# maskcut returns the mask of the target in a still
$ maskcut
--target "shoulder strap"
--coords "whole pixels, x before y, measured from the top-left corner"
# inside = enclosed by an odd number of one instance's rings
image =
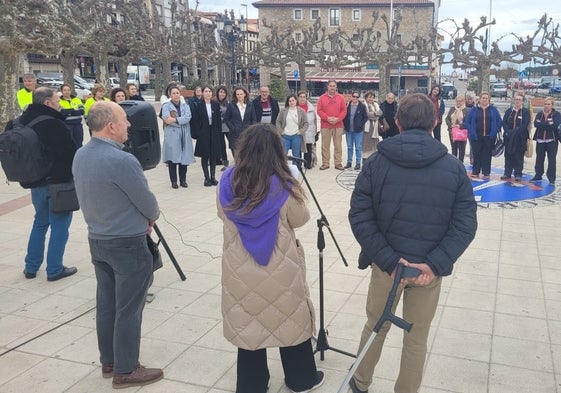
[[[27,126],[31,128],[38,123],[48,119],[53,119],[55,118],[49,115],[41,115],[39,116],[28,123],[24,126]]]

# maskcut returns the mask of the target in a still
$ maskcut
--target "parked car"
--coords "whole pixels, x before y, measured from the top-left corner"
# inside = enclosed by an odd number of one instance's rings
[[[549,93],[552,94],[560,94],[561,92],[561,85],[556,85],[551,87],[550,86]]]
[[[441,86],[442,93],[442,97],[445,98],[451,99],[455,99],[457,95],[457,90],[453,84],[451,83],[443,83]]]
[[[507,86],[503,83],[492,83],[490,87],[490,93],[491,97],[495,97],[506,98],[508,94]]]
[[[120,79],[116,77],[110,77],[109,80],[109,82],[111,86],[111,88],[116,88],[120,87]]]

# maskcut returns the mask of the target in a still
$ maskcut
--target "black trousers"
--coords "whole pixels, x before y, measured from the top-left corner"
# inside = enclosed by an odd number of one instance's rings
[[[478,175],[481,171],[485,177],[490,175],[492,154],[492,149],[494,142],[489,136],[478,136],[478,140],[471,140],[471,149],[473,152],[473,164],[472,173]]]
[[[312,388],[317,382],[317,370],[312,348],[311,339],[295,346],[285,347],[279,348],[283,368],[285,376],[285,383],[288,388],[294,391],[304,391]],[[266,393],[270,376],[267,364],[266,348],[253,351],[238,348],[237,369],[237,380],[236,393]]]
[[[170,180],[173,183],[177,183],[178,175],[177,177],[177,172],[179,172],[179,178],[180,182],[186,182],[187,165],[184,165],[173,163],[170,161],[168,161],[168,169]]]
[[[436,140],[441,141],[441,127],[442,123],[437,123],[433,130],[433,136]]]
[[[509,153],[505,150],[505,165],[504,176],[510,177],[514,171],[514,177],[522,177],[523,166],[524,162],[524,151],[513,152]]]
[[[541,143],[536,143],[536,150],[535,173],[535,177],[541,178],[544,172],[544,167],[545,155],[547,154],[548,161],[548,165],[546,174],[549,181],[551,182],[555,182],[556,176],[556,157],[558,150],[558,141],[551,141],[553,142]]]
[[[307,169],[311,169],[312,167],[312,161],[313,157],[312,155],[313,143],[310,143],[306,144],[306,153],[304,153],[304,158],[306,162],[306,167]]]

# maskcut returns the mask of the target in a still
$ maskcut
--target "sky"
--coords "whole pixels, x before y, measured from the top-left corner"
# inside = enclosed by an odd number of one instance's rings
[[[524,0],[441,0],[438,19],[441,21],[449,18],[460,24],[466,17],[470,22],[472,26],[478,26],[481,16],[486,16],[496,20],[496,24],[491,27],[491,42],[501,37],[500,46],[507,49],[514,42],[512,38],[506,36],[511,32],[523,36],[533,33],[537,27],[537,23],[547,8],[548,16],[552,17],[554,21],[561,22],[561,7],[553,6],[546,7],[541,2]],[[248,13],[250,18],[258,18],[258,10],[251,5],[255,1],[239,0],[199,0],[199,9],[207,11],[222,11],[226,9],[233,9],[236,15],[245,15],[247,9],[240,4],[246,4]],[[449,30],[449,25],[441,24],[445,29]],[[195,0],[190,0],[190,4],[193,8]]]

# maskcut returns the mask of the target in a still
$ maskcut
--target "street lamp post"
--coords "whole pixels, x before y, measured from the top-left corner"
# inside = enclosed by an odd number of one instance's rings
[[[242,36],[247,30],[247,22],[242,15],[238,22],[239,30],[240,31],[236,31],[234,27],[234,21],[227,17],[224,18],[220,16],[216,19],[217,26],[219,31],[223,33],[231,48],[231,83],[232,89],[236,84],[236,49],[236,43]]]

